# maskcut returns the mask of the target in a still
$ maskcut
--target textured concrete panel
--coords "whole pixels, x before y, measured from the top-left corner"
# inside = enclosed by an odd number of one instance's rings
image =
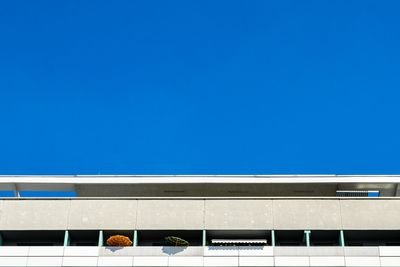
[[[210,230],[215,229],[221,230],[226,229],[244,229],[248,230],[261,229],[263,230],[268,229],[272,229],[272,200],[206,200],[205,205],[206,208],[205,213],[205,221],[206,229]]]
[[[2,212],[3,214],[0,220],[0,230],[65,230],[67,226],[68,213],[70,205],[70,200],[8,200],[3,202]]]
[[[138,206],[137,223],[137,229],[181,229],[179,230],[188,229],[204,229],[204,201],[202,200],[139,200]]]
[[[0,200],[0,224],[1,226],[1,221],[2,223],[4,216],[5,218],[5,213],[3,209],[3,203],[5,202],[4,200]]]
[[[344,229],[349,229],[354,230],[361,229],[370,230],[399,229],[400,227],[400,206],[400,200],[371,199],[373,200],[341,200],[342,221]]]
[[[296,199],[294,200],[273,200],[273,224],[274,229],[295,229],[297,230],[302,229],[306,230],[310,229],[314,230],[323,229],[341,229],[340,206],[338,200],[319,199],[309,200]]]
[[[72,200],[68,224],[68,229],[93,229],[97,230],[100,229],[105,230],[109,229],[118,230],[125,230],[134,229],[136,225],[137,200]]]

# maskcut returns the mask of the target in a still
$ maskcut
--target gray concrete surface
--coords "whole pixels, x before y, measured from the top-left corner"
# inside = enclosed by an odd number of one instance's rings
[[[0,229],[5,230],[46,230],[67,229],[68,215],[70,208],[70,201],[35,200],[25,200],[11,201],[7,200],[3,201],[0,213],[3,215],[0,218]]]
[[[305,200],[297,199],[295,200],[273,200],[273,223],[274,229],[311,229],[315,230],[322,229],[341,229],[341,218],[339,200]]]
[[[207,200],[205,203],[205,228],[210,230],[215,229],[252,229],[250,230],[259,229],[272,229],[273,223],[272,204],[272,200]]]
[[[138,200],[137,225],[137,229],[204,229],[204,200]]]
[[[340,201],[341,205],[341,210],[343,229],[358,229],[369,230],[400,229],[400,200],[391,200],[377,199],[375,200],[344,200]]]
[[[126,199],[113,199],[91,200],[87,199],[57,200],[39,200],[9,199],[0,201],[0,230],[39,230],[92,229],[96,230],[119,229],[123,230],[138,229],[192,229],[247,230],[251,229],[255,230],[282,229],[313,230],[324,229],[328,230],[341,229],[353,230],[394,229],[400,229],[400,200],[394,199],[280,199],[181,199],[151,199],[130,200]]]
[[[68,219],[68,229],[99,229],[108,230],[106,229],[124,230],[135,229],[136,227],[137,206],[138,202],[137,200],[88,200],[84,201],[71,201]]]

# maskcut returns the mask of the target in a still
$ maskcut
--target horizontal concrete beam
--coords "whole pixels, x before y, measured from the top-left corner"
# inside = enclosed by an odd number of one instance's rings
[[[138,229],[187,229],[252,230],[283,229],[311,230],[326,229],[371,230],[400,229],[400,200],[388,199],[364,199],[360,200],[348,199],[277,199],[205,200],[176,200],[161,199],[157,200],[123,200],[111,199],[95,200],[83,199],[61,200],[38,200],[10,199],[0,201],[0,230],[58,230],[91,229],[98,230],[119,229],[123,230]]]

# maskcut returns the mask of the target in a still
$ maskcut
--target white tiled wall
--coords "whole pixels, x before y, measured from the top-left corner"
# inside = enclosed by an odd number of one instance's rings
[[[134,257],[133,264],[133,266],[168,266],[168,257],[166,256],[137,256],[139,257]]]
[[[286,256],[285,257],[279,256],[280,257],[275,257],[275,266],[289,267],[290,266],[298,267],[303,266],[309,266],[309,257],[301,256],[296,256],[292,257]]]
[[[41,267],[50,266],[50,267],[57,266],[62,266],[63,258],[64,257],[28,257],[27,266],[37,267]]]
[[[182,253],[170,254],[162,254],[162,250],[149,249],[151,253],[147,253],[143,247],[137,250],[131,248],[119,250],[114,254],[102,254],[102,250],[96,247],[16,247],[0,246],[0,267],[76,267],[80,266],[91,267],[165,267],[242,267],[299,267],[303,266],[314,267],[400,267],[400,247],[381,247],[353,248],[342,254],[334,249],[334,255],[327,255],[329,251],[325,247],[323,253],[318,253],[318,248],[314,246],[310,252],[306,249],[298,250],[289,247],[285,248],[280,247],[275,256],[273,247],[243,248],[208,248],[200,249],[190,255]],[[290,254],[291,250],[297,253]]]
[[[0,260],[0,266],[8,267],[21,266],[27,266],[27,262],[28,258],[26,257],[1,257]]]
[[[208,266],[213,267],[217,266],[228,267],[234,267],[239,265],[239,262],[238,257],[223,257],[220,256],[216,257],[204,257],[204,266]]]
[[[381,266],[384,267],[399,267],[400,265],[400,257],[381,257],[380,260]]]
[[[239,266],[257,267],[260,266],[274,266],[274,257],[239,257]]]
[[[110,256],[100,256],[98,259],[98,266],[102,266],[106,267],[111,266],[129,266],[129,267],[133,266],[133,257],[125,256],[120,256],[116,257]]]
[[[336,267],[340,267],[345,266],[345,257],[341,256],[316,256],[314,257],[310,257],[310,266],[314,267],[329,267],[327,266]]]
[[[98,261],[98,257],[64,257],[63,260],[62,266],[74,267],[77,266],[97,266]]]
[[[169,266],[173,266],[181,267],[192,266],[190,267],[197,266],[203,266],[203,257],[201,256],[182,256],[184,257],[172,256],[174,257],[169,257]]]

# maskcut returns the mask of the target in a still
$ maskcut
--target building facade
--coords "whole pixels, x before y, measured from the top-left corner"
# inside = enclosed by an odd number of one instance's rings
[[[342,176],[328,175],[298,176],[261,176],[6,176],[0,177],[0,190],[4,196],[0,201],[0,266],[71,266],[180,266],[189,267],[288,266],[342,267],[347,266],[400,266],[400,176]],[[132,239],[132,246],[121,247],[107,246],[108,238],[115,235],[123,235]],[[176,237],[189,243],[184,246],[174,246],[166,237]],[[31,197],[35,191],[46,197]]]

